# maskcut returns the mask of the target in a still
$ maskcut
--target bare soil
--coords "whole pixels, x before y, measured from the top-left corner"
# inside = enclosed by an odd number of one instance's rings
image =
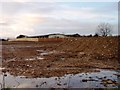
[[[2,45],[2,66],[9,72],[13,75],[18,76],[16,75],[31,77],[45,77],[58,76],[62,76],[66,74],[75,74],[83,72],[92,72],[99,71],[94,69],[109,69],[120,70],[119,65],[119,52],[118,54],[119,48],[118,46],[119,42],[118,43],[119,38],[117,37],[80,37],[78,38],[68,38],[61,42],[3,42]]]

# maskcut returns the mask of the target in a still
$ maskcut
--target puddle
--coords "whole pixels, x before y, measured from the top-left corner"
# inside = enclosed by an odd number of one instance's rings
[[[39,55],[43,55],[41,56],[52,54],[57,52],[53,51],[46,52],[45,51],[43,52]]]
[[[24,59],[27,61],[39,60],[41,60],[45,59],[39,56],[36,57]]]
[[[44,50],[35,50],[38,52],[44,52]]]
[[[41,60],[45,59],[44,58],[37,56],[37,59]]]
[[[36,51],[41,52],[40,55],[42,56],[47,55],[54,54],[65,53],[63,52],[59,52],[54,50],[52,51],[46,51],[38,50]]]
[[[14,76],[9,74],[8,72],[7,75],[5,78],[5,87],[14,88],[118,88],[117,84],[106,84],[108,85],[101,84],[102,82],[102,80],[109,80],[113,81],[117,83],[120,82],[120,78],[116,76],[117,73],[118,75],[120,71],[103,70],[100,70],[100,72],[88,73],[81,73],[73,75],[74,74],[69,74],[62,77],[58,77],[42,78],[27,78],[24,76],[18,76],[14,77]],[[0,77],[0,81],[4,80],[3,79],[3,75],[1,73]],[[0,83],[2,83],[1,81]]]

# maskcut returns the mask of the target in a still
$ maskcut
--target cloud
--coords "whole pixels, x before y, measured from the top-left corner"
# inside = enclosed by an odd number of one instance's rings
[[[35,32],[32,27],[37,23],[39,22],[39,23],[43,21],[41,17],[38,15],[34,14],[30,14],[26,13],[28,14],[20,14],[22,15],[19,14],[18,16],[14,16],[11,18],[8,16],[5,17],[4,15],[4,18],[2,18],[0,26],[0,36],[1,36],[8,37],[6,36],[12,37],[16,37],[14,36],[18,35],[22,33],[27,35],[28,34],[33,34]]]
[[[46,18],[46,22],[39,24],[33,27],[34,29],[34,30],[38,31],[34,34],[37,35],[51,33],[66,33],[64,34],[73,33],[88,34],[96,32],[94,30],[94,29],[96,26],[96,25],[92,23],[90,24],[89,22],[87,23],[80,22],[76,20],[72,20],[62,19],[48,18]]]
[[[75,1],[71,0],[43,0],[45,1],[41,0],[2,0],[0,1],[7,2],[18,2],[22,3],[27,2],[119,2],[119,0],[99,0],[101,1],[95,0],[73,0]]]
[[[1,4],[4,6],[0,9],[2,9],[2,13],[0,15],[0,36],[3,37],[17,37],[15,36],[20,34],[33,35],[37,35],[51,33],[59,32],[62,33],[62,32],[67,33],[71,33],[90,34],[90,33],[94,34],[96,27],[100,22],[109,22],[116,26],[118,18],[117,17],[117,9],[115,8],[110,11],[109,11],[112,6],[113,8],[115,4],[107,3],[103,3],[101,4],[102,6],[98,6],[90,3],[85,4],[87,5],[86,7],[81,4],[83,3],[73,3],[75,4],[69,3],[57,3],[39,2],[40,3],[32,2],[9,2],[5,2]],[[101,7],[103,6],[102,4],[104,4],[105,7]]]

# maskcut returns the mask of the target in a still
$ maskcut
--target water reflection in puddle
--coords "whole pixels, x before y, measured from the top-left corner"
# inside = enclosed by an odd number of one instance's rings
[[[110,88],[117,88],[117,85],[115,84],[107,84],[106,86],[103,84],[101,84],[103,79],[105,80],[109,80],[114,81],[117,83],[120,81],[119,77],[118,77],[114,74],[118,74],[120,73],[116,71],[104,70],[100,70],[100,72],[88,73],[82,73],[74,75],[71,74],[63,76],[64,77],[59,77],[43,78],[27,78],[23,76],[19,76],[15,77],[11,75],[8,73],[7,72],[7,77],[5,77],[5,85],[6,87],[15,88],[36,88],[34,87],[39,88],[107,88],[105,87]],[[0,79],[2,82],[2,75],[0,75]]]

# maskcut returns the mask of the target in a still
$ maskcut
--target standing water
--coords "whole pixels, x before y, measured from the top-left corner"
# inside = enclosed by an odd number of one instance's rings
[[[8,88],[118,88],[118,83],[120,82],[120,78],[118,77],[119,73],[119,71],[105,70],[101,69],[100,72],[83,73],[75,74],[76,75],[71,74],[65,75],[61,77],[57,77],[43,78],[27,78],[24,76],[16,76],[10,75],[9,73],[5,73],[8,75],[5,78],[5,87]],[[0,83],[4,84],[1,81],[3,80],[3,76],[1,73],[0,78]]]

